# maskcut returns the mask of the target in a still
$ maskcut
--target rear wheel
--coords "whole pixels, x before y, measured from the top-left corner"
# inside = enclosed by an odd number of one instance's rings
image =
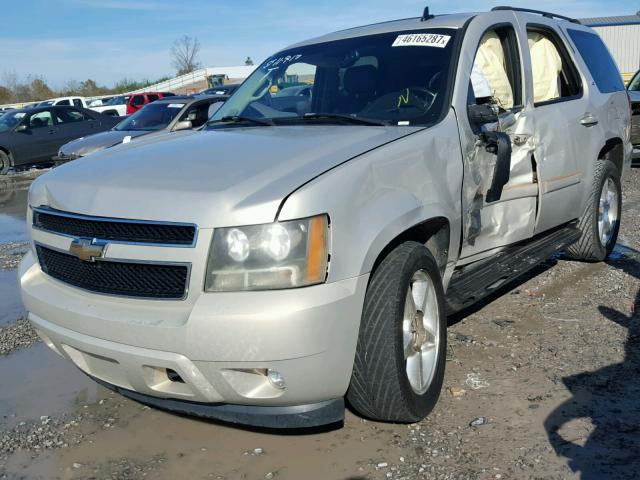
[[[620,225],[621,203],[621,194],[620,173],[612,162],[605,160],[600,160],[596,165],[592,188],[587,206],[578,226],[582,233],[581,238],[567,249],[568,255],[573,259],[593,262],[604,261],[609,255],[613,249],[617,240]]]
[[[373,274],[366,295],[351,383],[347,396],[348,401],[362,415],[377,420],[399,422],[413,422],[421,420],[432,410],[438,399],[444,376],[446,341],[446,318],[444,306],[444,294],[438,268],[435,260],[427,248],[417,242],[405,242],[395,249],[384,259]]]
[[[8,156],[5,152],[0,150],[0,175],[2,175],[6,174],[9,170],[11,166],[10,160]]]

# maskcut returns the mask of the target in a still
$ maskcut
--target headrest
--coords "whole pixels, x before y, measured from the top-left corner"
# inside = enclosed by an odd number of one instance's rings
[[[361,66],[357,66],[347,69],[344,75],[344,87],[347,92],[351,94],[358,95],[368,94],[373,95],[377,86],[378,71],[373,65],[363,65]]]

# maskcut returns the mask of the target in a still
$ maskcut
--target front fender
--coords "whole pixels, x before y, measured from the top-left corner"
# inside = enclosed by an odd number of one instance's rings
[[[383,146],[332,169],[294,192],[285,200],[277,220],[294,219],[322,213],[329,214],[331,222],[331,258],[328,282],[337,281],[370,272],[378,256],[391,241],[409,228],[435,217],[447,219],[451,230],[449,252],[457,257],[461,229],[460,214],[462,175],[462,161],[457,128],[454,116],[450,114],[437,126],[423,130]]]

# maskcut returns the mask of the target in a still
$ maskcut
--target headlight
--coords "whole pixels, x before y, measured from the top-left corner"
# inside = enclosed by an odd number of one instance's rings
[[[205,291],[231,291],[281,289],[306,286],[324,282],[326,277],[329,254],[328,218],[325,214],[304,219],[243,227],[215,229],[209,255],[205,285]]]

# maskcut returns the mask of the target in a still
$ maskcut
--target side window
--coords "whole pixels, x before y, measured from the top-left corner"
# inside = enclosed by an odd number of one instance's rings
[[[150,103],[155,101],[158,100],[159,96],[156,94],[148,94],[147,96],[149,104]]]
[[[89,119],[81,112],[76,110],[68,109],[63,109],[56,111],[56,123],[72,123],[81,122]]]
[[[144,103],[144,96],[142,95],[137,95],[135,96],[134,96],[132,101],[132,105],[137,106],[143,105]]]
[[[209,103],[204,103],[199,105],[192,107],[180,118],[180,121],[191,121],[194,129],[201,126],[207,121],[208,117]]]
[[[571,29],[567,29],[570,36],[587,66],[600,92],[605,93],[611,93],[617,91],[624,91],[625,88],[618,69],[608,50],[598,35],[588,32]]]
[[[73,104],[77,107],[83,107],[83,105],[81,99],[77,98],[73,99]]]
[[[507,111],[522,106],[522,94],[521,65],[516,34],[512,26],[505,26],[493,29],[484,34],[477,49],[470,80],[471,85],[469,96],[469,103],[484,103],[491,102],[497,104],[501,109]]]
[[[29,127],[32,129],[47,127],[53,126],[53,121],[51,113],[48,109],[34,114],[30,116],[29,123]]]
[[[63,100],[62,100],[56,103],[57,106],[68,106],[70,105],[70,101],[67,99]]]
[[[556,33],[547,28],[529,27],[527,31],[529,49],[531,58],[532,70],[534,102],[538,104],[572,98],[580,95],[582,88],[581,81],[576,68],[567,51],[562,41]]]

